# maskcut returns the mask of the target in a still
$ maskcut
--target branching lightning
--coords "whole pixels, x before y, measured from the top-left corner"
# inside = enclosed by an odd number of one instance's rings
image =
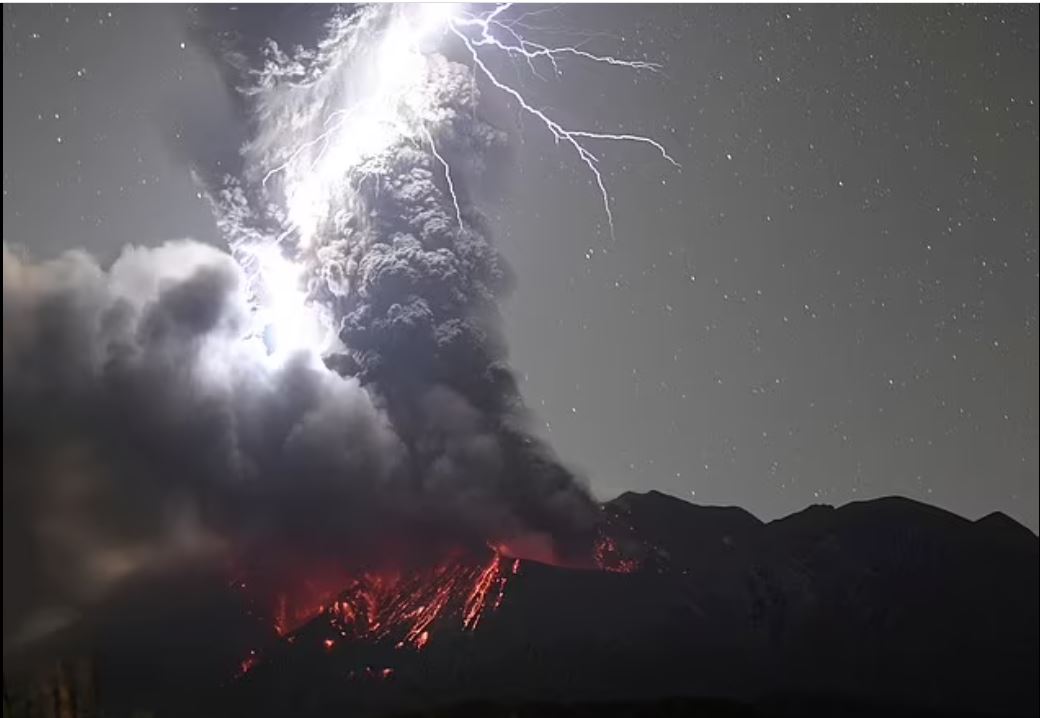
[[[545,80],[537,65],[547,63],[556,77],[562,77],[564,60],[572,59],[639,71],[658,72],[662,67],[658,63],[594,53],[583,48],[589,39],[569,45],[547,45],[527,39],[522,33],[530,27],[524,20],[551,8],[525,12],[510,20],[505,16],[514,4],[502,3],[485,12],[475,13],[453,5],[421,5],[393,15],[388,28],[378,35],[376,58],[396,58],[386,65],[372,68],[377,77],[371,97],[356,99],[351,106],[330,112],[317,135],[297,145],[280,164],[268,170],[263,177],[264,186],[278,173],[295,174],[302,179],[288,182],[296,195],[320,195],[328,174],[340,175],[348,166],[326,167],[323,161],[330,154],[336,161],[354,165],[381,146],[365,138],[370,135],[409,135],[420,141],[426,141],[438,162],[442,165],[460,228],[461,210],[447,159],[436,147],[416,89],[425,80],[422,44],[444,32],[458,39],[471,59],[474,67],[493,87],[507,95],[525,113],[542,125],[556,142],[572,149],[587,169],[601,197],[605,216],[612,238],[615,234],[613,206],[599,163],[600,159],[590,148],[589,141],[629,142],[648,145],[676,168],[681,167],[660,142],[646,135],[567,128],[538,106],[518,87],[502,78],[489,64],[492,53],[501,53],[513,60],[523,60],[533,75]],[[296,217],[296,227],[310,227],[309,217]],[[305,208],[296,214],[312,211],[307,202],[298,203]]]
[[[307,150],[320,144],[321,148],[317,156],[310,164],[311,169],[320,161],[335,133],[344,127],[358,108],[357,105],[353,107],[334,111],[325,119],[323,131],[314,138],[299,145],[284,162],[268,171],[264,176],[261,183],[264,187],[272,177],[279,173],[287,170],[297,158],[301,156]]]
[[[486,47],[496,48],[512,56],[524,58],[534,73],[534,60],[544,59],[550,62],[556,75],[560,75],[560,60],[568,55],[598,63],[638,70],[658,71],[661,67],[655,63],[594,54],[575,46],[550,47],[524,39],[515,29],[516,23],[504,23],[500,18],[513,4],[504,2],[485,15],[464,14],[449,19],[448,28],[466,47],[474,64],[491,84],[514,100],[524,112],[532,116],[550,132],[557,144],[564,143],[572,148],[589,171],[601,195],[604,211],[612,239],[615,235],[614,218],[609,193],[598,165],[599,159],[581,140],[605,140],[648,144],[658,151],[663,158],[679,169],[679,164],[659,142],[649,137],[628,133],[611,133],[568,129],[529,102],[523,93],[497,76],[480,54],[480,49]],[[493,28],[502,28],[513,41],[504,41],[494,35]],[[476,29],[474,34],[467,33],[468,29]]]
[[[283,233],[272,242],[276,245],[292,234],[297,255],[317,251],[332,238],[321,236],[328,219],[348,213],[355,180],[371,161],[378,168],[381,155],[402,142],[428,148],[433,160],[440,164],[459,230],[463,229],[463,208],[448,143],[435,141],[445,137],[443,93],[461,91],[443,71],[446,60],[436,55],[446,39],[471,60],[473,90],[481,80],[505,95],[522,117],[531,117],[550,134],[556,145],[575,153],[598,191],[611,239],[615,238],[615,220],[610,193],[594,145],[604,141],[647,145],[677,169],[681,166],[657,139],[640,134],[567,127],[535,103],[517,80],[509,81],[495,70],[495,59],[507,59],[542,80],[562,77],[567,62],[588,62],[636,72],[659,72],[658,63],[591,52],[587,45],[600,34],[571,32],[572,43],[548,44],[543,38],[555,36],[551,28],[531,26],[526,20],[546,13],[547,9],[518,12],[510,2],[471,10],[462,5],[432,4],[367,7],[358,12],[335,40],[324,45],[309,83],[288,83],[283,94],[274,94],[268,115],[282,118],[270,151],[257,165],[263,189],[276,177],[284,205]],[[308,295],[289,281],[277,246],[272,252],[240,251],[243,256],[256,255],[267,260],[253,262],[243,268],[277,311],[260,312],[280,324],[294,324],[294,308],[309,307]],[[302,339],[297,328],[286,327],[273,333],[282,345]],[[542,43],[524,36],[537,31]]]

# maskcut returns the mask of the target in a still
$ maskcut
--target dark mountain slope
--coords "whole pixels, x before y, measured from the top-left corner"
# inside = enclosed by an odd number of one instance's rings
[[[473,633],[438,627],[425,651],[411,653],[388,646],[357,645],[318,650],[327,627],[320,619],[300,631],[294,643],[278,646],[261,666],[234,686],[232,704],[244,714],[330,714],[339,710],[422,707],[471,700],[519,701],[647,700],[670,696],[715,697],[753,702],[770,695],[834,696],[853,705],[880,705],[915,710],[1003,715],[1035,715],[1038,707],[1038,537],[1000,514],[972,522],[936,508],[898,497],[860,502],[841,507],[815,506],[778,521],[763,523],[738,508],[699,507],[656,492],[623,495],[604,506],[620,545],[639,548],[644,568],[632,573],[569,570],[525,561],[497,610]],[[384,680],[358,680],[360,668],[393,666]]]

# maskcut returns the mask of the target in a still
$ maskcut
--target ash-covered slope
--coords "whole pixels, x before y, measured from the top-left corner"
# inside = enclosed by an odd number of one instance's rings
[[[619,548],[642,553],[640,569],[629,573],[566,569],[524,561],[510,580],[499,607],[484,614],[479,630],[469,631],[445,621],[431,627],[431,640],[421,651],[395,647],[392,641],[342,641],[329,648],[330,620],[320,617],[271,650],[264,661],[229,687],[228,704],[243,715],[328,715],[347,709],[404,709],[472,700],[555,701],[655,699],[664,696],[714,696],[754,702],[770,695],[825,696],[888,706],[1001,715],[1037,714],[1038,625],[1038,537],[1001,514],[972,522],[930,506],[895,497],[837,507],[815,506],[776,522],[762,523],[741,509],[702,507],[654,492],[624,495],[604,505]]]

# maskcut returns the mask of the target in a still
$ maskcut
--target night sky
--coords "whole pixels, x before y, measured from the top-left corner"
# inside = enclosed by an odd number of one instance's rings
[[[599,146],[616,219],[616,239],[606,229],[600,200],[577,160],[529,122],[511,127],[515,148],[512,164],[481,201],[517,274],[517,288],[504,309],[513,360],[526,398],[558,453],[605,498],[627,489],[660,489],[703,504],[738,504],[767,520],[805,507],[900,493],[975,518],[998,509],[1038,529],[1038,468],[1038,11],[1030,5],[1009,7],[582,6],[542,14],[538,25],[596,33],[589,48],[663,63],[660,75],[573,63],[560,79],[524,78],[527,95],[571,126],[642,133],[659,139],[683,166],[679,172],[643,146]],[[152,245],[179,236],[220,242],[210,212],[190,174],[191,163],[232,154],[241,134],[215,61],[189,29],[199,14],[188,7],[4,6],[4,241],[25,246],[39,259],[81,246],[109,262],[126,242]],[[243,6],[235,11],[246,28],[285,10]]]

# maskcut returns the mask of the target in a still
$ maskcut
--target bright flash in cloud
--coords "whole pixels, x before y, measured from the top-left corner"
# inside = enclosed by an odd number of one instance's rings
[[[563,77],[567,63],[584,62],[605,65],[618,72],[658,71],[656,63],[594,53],[582,43],[556,46],[539,43],[525,37],[531,12],[520,12],[509,3],[471,7],[461,4],[427,4],[366,7],[340,23],[314,55],[313,73],[294,66],[292,59],[279,55],[260,110],[260,121],[267,120],[269,137],[260,136],[252,149],[259,150],[258,165],[264,168],[260,180],[267,192],[281,192],[286,234],[292,234],[296,253],[314,251],[326,241],[324,223],[351,214],[353,189],[367,164],[404,140],[429,151],[442,172],[452,200],[458,229],[463,230],[463,216],[449,161],[438,145],[438,134],[447,122],[437,94],[454,91],[438,69],[439,51],[454,43],[472,67],[471,83],[484,83],[503,95],[552,137],[560,151],[577,157],[597,190],[611,237],[615,234],[613,206],[594,145],[615,142],[644,145],[676,167],[680,166],[661,143],[650,137],[626,132],[604,132],[582,127],[568,127],[544,110],[516,82],[505,79],[494,68],[494,58],[518,61],[536,77]],[[279,248],[261,251],[249,270],[263,287],[270,304],[264,311],[279,347],[309,341],[312,333],[299,318],[309,305]]]

